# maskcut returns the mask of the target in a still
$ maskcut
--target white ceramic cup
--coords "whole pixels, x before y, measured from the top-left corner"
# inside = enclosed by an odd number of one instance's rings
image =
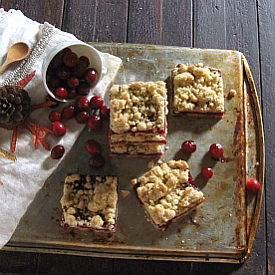
[[[96,70],[98,74],[97,80],[96,81],[92,86],[90,90],[94,89],[97,84],[101,78],[102,74],[103,67],[102,66],[102,60],[98,51],[93,47],[80,41],[75,41],[73,42],[67,42],[61,43],[54,47],[50,53],[44,61],[42,67],[42,77],[44,86],[49,95],[53,98],[61,102],[68,102],[76,100],[74,99],[69,100],[65,99],[60,99],[55,96],[52,92],[47,85],[46,79],[48,67],[50,63],[57,53],[61,51],[66,48],[69,48],[80,57],[81,56],[85,56],[89,59],[90,63],[89,68],[92,68]]]

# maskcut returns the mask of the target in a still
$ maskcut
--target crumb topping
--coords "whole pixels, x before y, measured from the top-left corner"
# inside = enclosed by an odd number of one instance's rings
[[[207,67],[200,63],[190,65],[180,64],[176,66],[172,72],[173,90],[173,107],[175,113],[186,112],[219,113],[224,111],[223,83],[220,71],[214,68]]]
[[[188,182],[189,176],[189,166],[185,161],[181,160],[176,161],[172,160],[159,166],[154,167],[137,179],[132,180],[132,184],[139,184],[136,190],[139,198],[142,202],[146,210],[155,223],[159,225],[163,225],[175,217],[187,211],[189,208],[203,199],[203,193]]]
[[[165,116],[167,113],[167,90],[163,81],[159,81],[157,82],[134,82],[129,85],[115,85],[111,88],[110,109],[110,127],[113,132],[118,133],[144,131],[151,131],[155,132],[165,129]]]
[[[117,177],[109,176],[86,176],[77,174],[73,174],[66,177],[64,187],[64,193],[61,201],[65,223],[72,227],[90,227],[98,229],[114,229],[115,227],[117,200],[118,197],[117,192]]]

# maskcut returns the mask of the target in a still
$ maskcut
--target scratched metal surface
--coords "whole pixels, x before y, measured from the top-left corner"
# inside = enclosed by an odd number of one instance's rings
[[[139,80],[147,81],[166,80],[173,66],[179,63],[203,63],[221,70],[224,83],[225,105],[225,114],[222,119],[208,118],[173,117],[169,115],[168,120],[168,149],[162,158],[164,160],[184,158],[180,151],[181,142],[190,138],[197,142],[197,150],[188,160],[192,174],[205,195],[206,201],[202,207],[171,225],[166,232],[157,232],[150,223],[146,221],[143,210],[134,195],[130,180],[140,175],[147,170],[147,164],[151,159],[145,158],[109,157],[107,140],[108,122],[99,131],[91,133],[84,131],[67,157],[47,181],[25,214],[8,245],[20,247],[35,247],[64,250],[70,253],[77,251],[86,251],[88,255],[96,255],[92,252],[102,253],[106,256],[113,256],[108,252],[119,253],[121,257],[128,257],[137,253],[141,254],[178,255],[179,259],[185,255],[210,258],[215,255],[222,258],[242,258],[246,247],[246,219],[253,211],[252,207],[246,208],[246,201],[244,184],[246,176],[254,173],[252,166],[256,160],[255,121],[250,117],[249,128],[245,122],[241,53],[222,50],[207,50],[173,47],[120,44],[102,44],[98,43],[94,46],[105,52],[109,52],[122,58],[124,64],[117,77],[115,83],[126,83]],[[114,235],[75,230],[69,233],[59,226],[59,221],[61,214],[61,209],[59,201],[62,195],[63,186],[62,182],[67,174],[71,172],[102,174],[114,174],[120,177],[120,189],[132,191],[127,198],[119,197],[119,211],[117,231]],[[88,168],[88,154],[84,149],[84,142],[90,138],[98,140],[103,146],[103,154],[108,161],[102,170],[94,171]],[[209,158],[208,149],[211,143],[221,143],[225,151],[225,162],[217,162]],[[214,177],[206,183],[198,176],[203,165],[214,167]],[[233,99],[227,99],[227,95],[230,89],[235,89],[237,94]],[[245,127],[249,138],[245,144]],[[249,165],[247,170],[246,160]]]

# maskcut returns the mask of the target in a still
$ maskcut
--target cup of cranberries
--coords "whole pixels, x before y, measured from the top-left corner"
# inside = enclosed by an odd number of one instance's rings
[[[96,86],[101,76],[102,70],[102,61],[98,51],[91,46],[87,44],[79,42],[66,42],[56,46],[52,51],[43,64],[42,73],[43,81],[45,88],[50,96],[55,99],[62,102],[67,102],[74,101],[77,96],[87,96],[90,92],[92,88]]]

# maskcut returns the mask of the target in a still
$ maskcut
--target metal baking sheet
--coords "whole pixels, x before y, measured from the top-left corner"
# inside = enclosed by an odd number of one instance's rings
[[[111,53],[122,58],[123,64],[115,81],[116,84],[128,83],[134,81],[149,81],[166,80],[169,87],[169,77],[171,69],[178,63],[201,63],[221,70],[224,83],[225,114],[222,119],[212,118],[178,117],[168,116],[168,145],[162,161],[184,158],[180,150],[183,140],[192,139],[197,143],[197,151],[187,160],[191,168],[191,172],[206,198],[204,205],[189,215],[172,224],[166,232],[159,232],[146,220],[145,215],[134,194],[130,181],[148,170],[148,164],[152,159],[148,158],[110,157],[107,143],[108,123],[106,122],[100,130],[93,132],[84,131],[79,138],[66,158],[47,181],[26,212],[9,243],[4,248],[8,250],[22,250],[109,257],[159,259],[200,261],[241,262],[247,257],[252,246],[259,216],[254,217],[255,210],[259,212],[261,201],[259,197],[247,197],[244,184],[247,177],[254,176],[263,170],[262,156],[257,149],[263,147],[259,134],[262,130],[259,125],[260,111],[255,106],[255,97],[249,96],[245,88],[242,54],[237,51],[197,49],[146,45],[91,43],[100,50]],[[61,214],[60,200],[63,189],[63,181],[67,173],[74,172],[89,174],[109,174],[118,175],[120,179],[119,190],[130,190],[130,195],[125,198],[119,197],[119,211],[117,232],[114,234],[98,233],[74,230],[70,232],[66,231],[59,226]],[[103,148],[103,154],[107,160],[104,168],[96,171],[88,167],[89,154],[85,152],[84,145],[85,141],[92,138],[99,141]],[[212,160],[207,151],[211,143],[221,143],[225,151],[225,158],[223,162]],[[213,167],[214,177],[205,183],[199,176],[201,168],[205,165]],[[236,97],[228,99],[227,95],[231,88],[237,91]]]

